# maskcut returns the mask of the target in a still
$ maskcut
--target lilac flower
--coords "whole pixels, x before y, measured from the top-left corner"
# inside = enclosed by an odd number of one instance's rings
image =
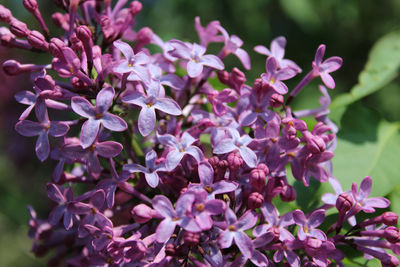
[[[224,70],[224,65],[222,61],[218,57],[214,55],[204,55],[206,48],[195,43],[193,44],[187,44],[178,40],[171,40],[169,43],[175,48],[169,53],[173,56],[187,60],[188,60],[187,66],[187,70],[189,77],[193,78],[197,77],[201,74],[203,70],[203,66],[206,66],[220,70]]]
[[[169,134],[157,136],[158,141],[162,144],[167,146],[171,148],[169,152],[166,157],[166,164],[167,170],[171,171],[175,169],[181,161],[183,157],[187,154],[192,156],[199,164],[204,157],[203,153],[198,147],[191,145],[197,140],[188,133],[184,132],[179,142],[176,137]]]
[[[66,135],[70,128],[69,128],[68,124],[64,122],[50,121],[46,110],[41,109],[36,112],[39,122],[36,122],[28,120],[19,121],[15,126],[15,130],[19,133],[24,136],[38,136],[36,143],[36,154],[39,160],[42,161],[46,160],[50,152],[50,146],[48,138],[49,134],[54,137],[60,137]]]
[[[228,248],[232,245],[232,241],[234,240],[239,249],[245,257],[250,258],[253,256],[254,246],[251,239],[244,231],[251,228],[255,225],[257,221],[257,217],[252,211],[248,211],[238,220],[234,212],[229,208],[225,212],[225,218],[228,226],[220,235],[218,239],[218,243],[221,248]]]
[[[174,209],[170,201],[167,197],[160,195],[155,196],[152,201],[153,207],[164,219],[158,226],[156,230],[156,238],[157,242],[162,243],[166,242],[170,238],[173,233],[176,226],[178,225],[188,231],[193,232],[200,232],[201,229],[194,220],[186,215],[187,212],[190,212],[190,209],[195,199],[195,194],[188,192],[180,196],[176,204],[176,209]]]
[[[116,47],[122,52],[125,58],[118,63],[118,65],[113,68],[114,72],[122,74],[128,74],[130,75],[126,78],[130,81],[142,81],[149,85],[151,79],[149,70],[147,69],[146,64],[150,63],[150,59],[144,52],[140,52],[135,54],[133,50],[127,43],[117,40],[112,44]]]
[[[297,74],[296,70],[289,67],[284,68],[279,70],[278,69],[277,61],[272,57],[271,57],[266,60],[266,68],[267,72],[262,74],[261,76],[264,82],[274,89],[277,93],[281,94],[285,94],[289,91],[288,90],[287,86],[281,81],[283,80],[287,80],[293,77]]]
[[[300,226],[297,234],[300,240],[304,240],[308,237],[313,237],[322,241],[327,240],[326,236],[324,232],[318,229],[314,228],[318,226],[324,221],[326,211],[322,209],[320,209],[311,213],[307,219],[303,212],[304,211],[298,210],[294,211],[293,214],[293,219],[295,223],[299,226]]]
[[[244,49],[240,48],[243,44],[243,42],[238,36],[234,35],[229,36],[227,32],[223,27],[219,26],[218,25],[218,29],[222,34],[224,38],[225,45],[223,49],[223,57],[231,53],[237,56],[241,62],[245,69],[250,70],[251,68],[250,58],[248,54]]]
[[[331,57],[322,62],[326,47],[325,45],[320,45],[317,50],[315,56],[315,58],[312,64],[313,68],[313,72],[315,76],[319,75],[324,83],[328,88],[332,89],[335,87],[335,83],[333,79],[330,75],[329,73],[335,71],[341,67],[342,63],[342,59],[339,57]]]
[[[285,48],[286,44],[286,38],[282,36],[280,36],[276,38],[271,42],[271,49],[269,50],[264,46],[259,45],[255,47],[254,48],[255,51],[260,54],[267,55],[267,56],[275,58],[276,61],[279,68],[282,69],[289,67],[297,71],[297,72],[301,72],[301,68],[294,62],[292,60],[284,59]]]
[[[86,148],[93,144],[98,134],[101,125],[108,129],[112,131],[124,131],[127,129],[127,125],[125,121],[119,117],[107,111],[112,103],[115,92],[112,87],[108,87],[101,90],[98,94],[96,98],[96,107],[93,107],[89,101],[82,97],[73,97],[71,100],[71,106],[74,112],[88,119],[83,125],[82,127],[80,139],[83,148]]]
[[[138,164],[127,164],[123,166],[123,170],[128,172],[130,173],[134,173],[139,172],[144,173],[145,177],[146,180],[149,186],[153,188],[157,187],[159,182],[159,177],[157,172],[167,171],[167,170],[164,163],[158,164],[156,164],[156,160],[157,156],[156,151],[152,150],[147,153],[145,158],[146,162],[146,167],[144,167]]]
[[[282,261],[284,257],[286,258],[288,262],[291,267],[300,267],[301,265],[300,257],[292,250],[297,249],[296,245],[296,241],[298,240],[285,240],[279,247],[278,249],[273,256],[273,260],[277,263]]]
[[[134,92],[130,91],[122,97],[122,101],[126,103],[133,104],[141,107],[138,120],[138,126],[140,133],[144,136],[148,135],[154,130],[156,119],[155,108],[165,113],[177,116],[182,114],[182,110],[176,102],[171,99],[164,97],[164,94],[161,93],[159,83],[152,83],[151,87],[148,88],[147,92],[147,96],[134,90]]]
[[[248,146],[252,140],[248,135],[241,136],[237,130],[233,128],[228,128],[228,130],[232,138],[233,139],[227,139],[223,140],[215,146],[213,152],[216,154],[225,154],[237,150],[239,150],[240,155],[249,167],[254,168],[257,163],[257,156],[254,151],[251,150]]]
[[[206,27],[202,27],[201,23],[200,22],[200,17],[196,16],[198,17],[195,17],[195,27],[197,32],[199,36],[201,46],[206,47],[207,47],[209,43],[214,42],[222,42],[224,41],[224,37],[220,35],[218,35],[218,27],[221,23],[218,21],[212,21],[208,23]]]
[[[226,205],[224,201],[220,200],[212,199],[207,199],[208,193],[204,190],[195,192],[195,202],[194,207],[193,216],[195,216],[195,220],[201,229],[203,231],[211,229],[213,222],[211,216],[220,214],[226,209]]]

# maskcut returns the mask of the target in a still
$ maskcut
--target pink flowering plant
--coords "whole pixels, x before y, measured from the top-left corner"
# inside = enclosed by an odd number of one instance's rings
[[[142,9],[141,2],[120,0],[113,6],[110,1],[55,1],[63,11],[52,14],[53,22],[65,32],[60,36],[52,36],[43,19],[36,0],[24,0],[23,5],[37,19],[40,30],[34,30],[18,19],[5,7],[0,4],[0,41],[2,46],[52,55],[52,60],[45,65],[18,62],[10,59],[1,64],[9,76],[30,72],[33,84],[32,90],[21,91],[14,96],[18,102],[28,106],[15,125],[15,131],[24,136],[37,138],[35,149],[39,161],[59,161],[45,187],[48,196],[55,206],[47,217],[39,218],[30,206],[29,236],[33,239],[32,253],[40,257],[50,252],[53,263],[64,266],[260,266],[345,266],[346,259],[359,254],[370,260],[376,258],[384,266],[398,266],[399,262],[395,254],[400,255],[400,234],[397,225],[398,214],[387,210],[391,202],[383,197],[370,196],[373,183],[371,177],[365,177],[359,185],[354,181],[351,187],[343,187],[333,171],[338,128],[328,117],[331,101],[327,88],[335,89],[334,72],[343,65],[340,57],[325,55],[326,46],[322,44],[316,49],[315,57],[305,72],[293,61],[285,58],[286,38],[281,36],[272,40],[270,47],[257,46],[253,49],[265,59],[265,71],[254,80],[248,80],[243,70],[251,70],[251,61],[238,36],[229,34],[216,20],[203,27],[198,16],[194,25],[199,37],[198,44],[174,39],[164,41],[149,28],[134,28],[136,17]],[[305,110],[293,110],[290,105],[301,91],[314,80],[320,82],[319,90],[322,94],[318,107]],[[319,197],[319,205],[307,208],[299,204],[300,194],[310,194],[315,184],[325,184],[332,188]],[[240,65],[230,70],[224,66],[225,57],[238,57]],[[220,52],[215,55],[208,51],[209,43],[219,43]],[[291,79],[300,81],[292,88],[286,84]]]

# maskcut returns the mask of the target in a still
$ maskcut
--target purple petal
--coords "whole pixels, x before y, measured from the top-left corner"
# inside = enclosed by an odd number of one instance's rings
[[[298,229],[297,234],[298,238],[302,241],[306,239],[307,236],[305,232],[304,233],[304,228],[302,226]]]
[[[37,142],[36,140],[36,145],[35,149],[36,153],[37,156],[40,161],[44,161],[48,156],[50,152],[50,146],[48,138],[48,133],[46,132],[42,132],[38,137]]]
[[[376,208],[386,208],[390,205],[390,201],[385,198],[381,197],[374,197],[364,200],[364,206],[368,206]]]
[[[175,136],[174,136],[170,134],[167,134],[163,135],[158,135],[157,138],[159,142],[160,143],[167,146],[173,147],[177,149],[181,148],[180,147],[180,144]]]
[[[190,147],[186,148],[185,153],[189,154],[190,155],[196,159],[197,163],[200,163],[204,158],[203,152],[198,147],[194,146],[188,146]]]
[[[130,91],[130,92],[126,94],[122,97],[122,101],[126,103],[133,104],[142,107],[147,107],[146,99],[142,93],[135,91],[134,92]]]
[[[167,98],[159,98],[154,104],[154,108],[155,108],[165,113],[177,116],[182,114],[182,111],[180,107],[174,100]]]
[[[315,63],[318,67],[321,64],[323,57],[325,53],[326,46],[322,44],[322,45],[319,46],[316,52],[314,60]]]
[[[178,222],[180,226],[186,230],[186,231],[193,232],[197,233],[202,231],[202,229],[195,220],[190,217],[185,216]]]
[[[234,145],[232,140],[224,140],[217,144],[218,145],[214,148],[213,153],[216,154],[223,154],[228,153],[238,148]]]
[[[271,226],[267,224],[261,224],[263,225],[258,225],[253,229],[252,234],[253,236],[258,237],[262,236],[263,234],[267,233],[267,230],[271,228]],[[258,247],[257,245],[256,247]]]
[[[219,70],[223,70],[225,67],[223,63],[220,58],[214,55],[205,55],[200,58],[200,63],[203,65],[211,67]]]
[[[22,104],[29,105],[34,105],[36,102],[36,96],[34,93],[24,90],[26,91],[23,91],[16,93],[14,97],[15,97],[16,101]]]
[[[234,54],[237,56],[243,65],[245,69],[250,70],[251,68],[250,58],[247,52],[244,50],[240,48],[238,48],[235,52]]]
[[[232,182],[222,181],[224,180],[217,182],[212,185],[213,193],[214,194],[220,194],[224,193],[231,192],[237,189],[238,185]]]
[[[33,108],[36,108],[34,107],[36,106],[32,105],[30,106],[24,110],[24,112],[20,115],[21,116],[17,119],[21,121],[26,119],[30,114]]]
[[[203,185],[210,185],[213,183],[214,177],[214,171],[212,167],[208,161],[203,161],[199,163],[198,169],[198,173],[200,180]]]
[[[60,204],[64,203],[66,200],[64,196],[58,187],[54,184],[47,184],[46,187],[47,196],[52,200],[57,203]]]
[[[130,172],[131,173],[135,173],[140,172],[147,173],[148,171],[148,169],[138,164],[126,164],[123,166],[123,170],[126,171]]]
[[[43,125],[37,122],[35,122],[27,120],[22,120],[24,121],[19,121],[15,126],[15,130],[20,134],[27,137],[32,136],[36,136],[42,134],[40,133],[44,131],[44,129]]]
[[[225,212],[225,219],[228,225],[232,225],[236,223],[237,221],[237,217],[233,210],[228,207]]]
[[[187,64],[187,72],[189,76],[189,77],[194,78],[198,76],[202,73],[203,69],[203,65],[199,63],[193,61],[193,60],[189,60]]]
[[[71,98],[71,106],[74,112],[86,118],[90,118],[95,116],[95,111],[93,107],[89,101],[82,97],[81,97],[76,96]]]
[[[267,222],[271,224],[272,225],[278,225],[279,217],[279,215],[276,209],[272,203],[266,202],[262,205],[261,210],[262,214]]]
[[[369,195],[372,187],[372,180],[370,176],[366,176],[362,181],[360,185],[359,194],[359,196],[361,197],[360,201],[361,200],[368,198]]]
[[[224,202],[220,200],[210,200],[205,204],[205,208],[208,212],[209,213],[213,215],[216,215],[221,213],[225,210],[226,206],[225,202]]]
[[[231,247],[234,235],[234,232],[230,231],[231,230],[226,230],[220,235],[218,239],[218,243],[221,248],[227,248]]]
[[[81,131],[80,140],[83,148],[86,148],[93,144],[97,136],[99,129],[100,125],[100,121],[98,120],[88,119],[83,125]]]
[[[67,230],[71,229],[73,225],[73,221],[72,214],[70,212],[66,211],[64,214],[63,223],[64,226],[66,230]]]
[[[304,226],[307,222],[307,220],[303,212],[304,211],[299,210],[295,210],[293,213],[293,217],[294,221],[297,225]]]
[[[92,175],[97,177],[99,176],[102,169],[98,158],[96,153],[89,153],[86,163],[87,164],[88,172]]]
[[[153,188],[157,187],[159,183],[159,177],[157,173],[155,172],[151,173],[145,173],[145,178],[149,186]]]
[[[212,228],[213,222],[213,221],[208,212],[201,212],[201,213],[197,215],[195,220],[200,227],[202,231],[208,230]]]
[[[250,258],[251,262],[257,266],[263,267],[267,267],[268,265],[268,258],[263,254],[257,250],[254,250],[253,252],[253,256]]]
[[[289,68],[285,68],[278,71],[275,76],[276,80],[287,80],[293,78],[295,75],[296,77],[297,71],[295,69]]]
[[[273,75],[276,71],[277,67],[277,63],[275,59],[276,58],[270,57],[266,60],[266,67],[267,73],[270,73],[268,74]]]
[[[272,56],[278,59],[282,59],[284,55],[286,43],[286,38],[282,36],[275,38],[271,43],[271,50]]]
[[[157,242],[162,243],[166,242],[171,236],[173,233],[177,223],[168,218],[166,218],[159,224],[156,230],[156,238]]]
[[[251,168],[253,168],[256,166],[258,159],[257,161],[257,156],[254,151],[253,151],[249,148],[245,146],[241,146],[239,149],[240,154],[243,159],[247,165]]]
[[[166,197],[162,195],[158,195],[153,198],[152,203],[153,208],[162,216],[165,218],[172,218],[176,217],[176,214],[174,209],[169,199]]]
[[[131,47],[131,46],[126,43],[119,40],[113,42],[113,45],[119,49],[128,60],[134,57],[134,53],[132,48]]]
[[[127,123],[121,118],[113,114],[106,112],[101,120],[102,125],[106,128],[112,131],[116,131],[118,132],[125,131],[127,128]]]
[[[249,210],[244,214],[242,216],[237,222],[237,225],[238,229],[245,230],[252,228],[257,222],[258,217],[255,215],[253,211]]]
[[[238,231],[234,233],[234,238],[235,242],[239,249],[245,257],[250,258],[251,258],[253,254],[254,248],[251,238],[246,234],[244,232]]]
[[[311,213],[308,219],[308,223],[309,227],[315,228],[316,227],[320,225],[325,220],[325,216],[326,212],[324,209],[319,209]]]
[[[272,86],[275,91],[280,94],[286,94],[288,92],[288,88],[287,87],[284,83],[280,81],[276,81],[273,86]]]
[[[326,193],[322,195],[321,200],[326,204],[331,205],[335,205],[337,200],[337,196],[331,193]]]
[[[146,84],[150,84],[151,80],[151,75],[148,69],[148,68],[142,66],[136,65],[132,70],[133,72],[128,76],[128,80],[132,81],[135,80],[141,80]],[[133,76],[136,76],[140,79],[138,79],[135,77]]]
[[[309,229],[309,236],[311,236],[318,239],[323,241],[327,240],[327,238],[324,232],[318,229]]]
[[[56,137],[64,136],[68,132],[70,128],[66,123],[60,122],[51,122],[50,124],[49,133],[51,136]]]
[[[184,132],[181,138],[181,142],[183,147],[186,148],[192,145],[197,139],[191,136],[188,132]]]
[[[331,89],[335,88],[335,82],[331,75],[327,73],[323,72],[322,73],[321,71],[320,76],[322,80],[326,86],[327,87]]]
[[[180,151],[176,149],[169,152],[166,158],[166,167],[168,171],[171,171],[175,169],[178,165],[182,159],[184,155],[184,153],[180,152]]]
[[[66,208],[63,204],[62,206],[58,206],[53,209],[50,213],[48,219],[50,224],[53,225],[57,225],[61,218],[64,214],[66,212]]]
[[[116,156],[120,154],[123,148],[123,147],[120,143],[112,141],[104,141],[106,142],[97,143],[95,146],[95,151],[102,157],[107,158],[111,158]]]
[[[152,132],[155,126],[156,120],[156,116],[154,107],[143,107],[139,114],[138,123],[138,127],[140,132],[143,136],[147,136],[148,135]]]
[[[193,193],[189,192],[187,192],[179,197],[176,204],[176,212],[178,215],[179,216],[183,216],[186,212],[187,210],[191,208],[192,204],[193,203],[195,199],[195,195]]]
[[[259,114],[250,110],[245,110],[247,111],[242,112],[239,117],[238,121],[241,125],[246,126],[252,125],[257,119],[258,115]]]
[[[286,257],[291,267],[300,267],[300,260],[299,256],[295,253],[289,250],[287,250],[286,253]]]
[[[184,80],[173,74],[165,74],[167,75],[163,75],[160,79],[161,84],[166,85],[174,89],[179,90],[184,89],[182,88],[186,85],[185,84]]]
[[[283,249],[278,249],[274,255],[273,254],[273,258],[274,262],[279,263],[277,262],[281,262],[284,256],[284,252]]]
[[[103,205],[105,201],[105,194],[104,190],[100,190],[102,189],[98,190],[97,190],[90,199],[90,203],[95,207],[98,209],[102,208]]]
[[[269,50],[265,46],[259,45],[254,47],[254,51],[255,51],[260,54],[270,56],[271,54]]]
[[[97,94],[96,101],[96,108],[99,113],[103,113],[108,110],[112,103],[115,92],[113,88],[111,87],[107,87],[103,89]]]
[[[156,167],[157,154],[156,153],[154,150],[150,150],[152,151],[147,152],[145,158],[145,162],[147,167],[154,170]]]
[[[335,71],[341,67],[343,61],[342,58],[338,57],[331,57],[327,59],[320,65],[320,71],[323,72],[327,72],[327,73]]]

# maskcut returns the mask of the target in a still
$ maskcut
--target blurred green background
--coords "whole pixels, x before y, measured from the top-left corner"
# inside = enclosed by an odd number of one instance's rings
[[[400,0],[384,0],[379,2],[372,0],[229,0],[143,0],[144,9],[137,19],[136,30],[147,25],[164,40],[175,38],[193,42],[199,41],[194,27],[194,16],[200,16],[203,26],[212,20],[219,20],[224,28],[231,34],[239,36],[244,42],[244,47],[249,53],[252,60],[252,71],[246,72],[249,82],[265,71],[265,57],[253,52],[253,47],[261,44],[269,47],[272,38],[283,35],[288,39],[286,57],[295,61],[303,70],[303,75],[310,69],[316,48],[322,43],[327,45],[326,57],[333,56],[341,56],[344,62],[342,68],[333,74],[337,85],[335,91],[330,91],[334,96],[348,91],[357,83],[358,75],[366,63],[370,49],[378,39],[388,33],[400,29]],[[50,204],[45,194],[45,184],[49,179],[54,162],[48,161],[41,165],[34,154],[34,138],[20,137],[13,128],[25,106],[17,104],[13,98],[15,92],[30,89],[29,76],[7,77],[0,70],[0,231],[0,266],[45,266],[44,261],[35,259],[29,252],[31,241],[26,237],[28,217],[25,205],[32,204],[38,212],[40,218],[48,214]],[[375,93],[363,98],[355,114],[362,114],[355,120],[368,120],[371,116],[391,122],[400,120],[400,82],[397,75],[394,80]],[[36,62],[49,63],[51,59],[43,55],[37,56],[17,50],[7,50],[0,47],[0,63],[9,58],[16,58],[24,63]],[[1,4],[11,9],[15,17],[27,23],[31,29],[38,29],[38,25],[24,9],[21,0],[0,0]],[[319,93],[316,82],[299,95],[293,105],[299,108],[318,106]],[[38,1],[45,20],[51,26],[50,14],[56,9],[50,0]],[[234,56],[229,56],[227,67],[241,65]],[[288,84],[291,89],[302,78],[301,74]],[[394,160],[400,161],[399,153],[393,153]],[[372,132],[372,139],[378,142],[379,138]],[[400,196],[391,194],[391,199],[400,198]],[[358,112],[366,107],[368,112]],[[399,209],[398,200],[394,205]],[[399,176],[393,178],[400,180]]]

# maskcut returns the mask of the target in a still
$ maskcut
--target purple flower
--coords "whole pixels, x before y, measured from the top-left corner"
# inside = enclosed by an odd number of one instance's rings
[[[211,216],[220,214],[226,209],[226,205],[224,201],[220,200],[212,199],[208,199],[208,193],[204,190],[199,191],[195,192],[195,202],[193,212],[193,216],[195,216],[195,220],[202,230],[208,230],[212,228],[213,222]]]
[[[254,246],[251,239],[244,231],[251,228],[255,225],[257,221],[257,217],[252,211],[248,211],[238,220],[234,212],[229,208],[225,212],[225,218],[228,226],[220,235],[218,239],[218,243],[221,248],[229,248],[234,240],[239,249],[245,257],[250,258],[253,256]]]
[[[156,119],[155,108],[165,113],[177,116],[182,114],[182,111],[178,104],[173,100],[165,97],[160,91],[160,85],[157,81],[157,83],[152,83],[150,87],[147,90],[147,96],[139,92],[135,91],[131,91],[126,94],[122,97],[122,101],[126,103],[133,104],[141,107],[138,120],[138,126],[140,133],[144,136],[148,135],[154,130]]]
[[[66,135],[70,128],[65,122],[50,121],[46,109],[41,109],[36,112],[39,122],[34,122],[29,120],[25,120],[18,122],[15,126],[15,130],[19,133],[24,136],[38,136],[36,143],[36,154],[39,160],[42,161],[46,160],[50,152],[50,146],[48,138],[49,134],[54,137],[58,137]]]
[[[96,98],[96,107],[93,107],[89,101],[82,97],[73,97],[71,100],[71,106],[74,112],[88,119],[82,126],[81,134],[80,138],[81,142],[83,148],[86,148],[93,144],[98,134],[101,125],[108,129],[112,131],[124,131],[127,129],[127,125],[125,121],[119,117],[111,113],[107,112],[112,103],[115,92],[112,87],[108,87],[101,90],[98,94]]]
[[[286,39],[285,37],[281,36],[276,38],[271,42],[271,49],[269,50],[265,46],[259,45],[253,48],[258,53],[271,57],[275,58],[276,61],[279,68],[281,69],[289,67],[297,71],[297,72],[301,72],[301,68],[295,63],[291,60],[285,59],[283,58],[285,53]]]
[[[199,232],[202,230],[193,219],[186,215],[187,212],[190,212],[192,205],[195,200],[195,195],[191,192],[187,192],[179,197],[176,204],[176,209],[174,209],[169,199],[162,195],[158,195],[154,197],[152,201],[153,207],[160,215],[164,217],[164,221],[161,221],[156,230],[156,238],[157,242],[162,243],[166,242],[170,238],[173,233],[176,226],[178,225],[188,231],[193,232]]]
[[[224,41],[224,37],[220,35],[218,35],[219,31],[218,30],[218,26],[220,26],[220,22],[218,21],[211,21],[206,27],[202,27],[201,23],[200,22],[200,17],[196,16],[198,17],[195,17],[195,27],[197,32],[199,36],[201,46],[206,47],[207,47],[210,42],[222,42]]]
[[[178,165],[186,154],[194,157],[198,164],[200,163],[204,157],[203,153],[198,147],[191,145],[197,140],[188,133],[184,132],[179,142],[175,136],[169,135],[171,134],[161,135],[157,136],[158,140],[161,144],[165,145],[171,148],[169,152],[166,157],[166,166],[168,171],[174,170]]]
[[[288,90],[287,86],[281,81],[283,80],[287,80],[293,77],[297,74],[296,70],[289,67],[288,67],[278,70],[277,60],[273,57],[271,57],[266,60],[266,68],[267,72],[262,74],[261,76],[263,81],[276,91],[277,93],[281,94],[285,94],[289,91]]]
[[[145,178],[149,186],[153,188],[157,187],[159,183],[159,177],[157,172],[162,171],[167,171],[167,170],[164,163],[158,164],[156,164],[157,155],[155,151],[151,149],[146,155],[145,159],[146,163],[146,167],[144,167],[138,164],[127,164],[123,166],[123,170],[128,172],[130,173],[134,173],[139,172],[144,173]]]
[[[115,47],[116,47],[122,52],[126,59],[121,60],[113,69],[114,72],[122,74],[128,74],[130,75],[126,78],[130,81],[142,81],[147,84],[149,84],[151,79],[150,73],[145,65],[150,63],[150,58],[144,52],[140,52],[135,54],[133,50],[127,43],[118,40],[113,43]]]
[[[335,87],[335,83],[332,77],[329,73],[335,71],[341,67],[342,63],[342,59],[339,57],[331,57],[322,62],[325,52],[326,46],[324,45],[320,45],[317,50],[315,56],[315,58],[312,64],[313,68],[313,72],[315,76],[320,76],[325,85],[329,88],[332,89]]]
[[[188,60],[187,66],[187,70],[189,77],[194,78],[200,75],[203,70],[203,66],[206,66],[220,70],[224,70],[224,65],[222,61],[217,56],[213,55],[204,55],[206,48],[202,46],[195,43],[193,44],[188,44],[178,40],[172,40],[169,42],[175,49],[169,52],[172,56]]]
[[[225,139],[218,143],[214,148],[213,153],[218,154],[225,154],[237,150],[239,150],[240,155],[249,167],[254,168],[257,163],[257,156],[254,151],[247,146],[252,142],[252,138],[247,135],[240,136],[239,132],[233,128],[227,128],[229,132],[233,139]]]
[[[297,234],[300,240],[304,240],[308,237],[313,237],[320,240],[324,241],[327,240],[326,236],[324,232],[318,229],[314,228],[318,226],[324,221],[326,211],[322,209],[319,209],[315,211],[311,213],[311,214],[307,219],[302,210],[297,210],[293,212],[293,219],[294,221],[299,227]]]

